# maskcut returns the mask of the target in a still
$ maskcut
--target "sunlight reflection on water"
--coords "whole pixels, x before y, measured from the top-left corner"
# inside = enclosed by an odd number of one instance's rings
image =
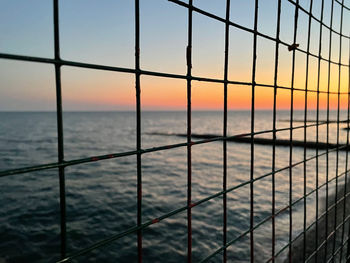
[[[90,245],[136,224],[136,156],[130,156],[105,161],[68,167],[66,173],[68,251],[72,252]],[[31,260],[45,262],[59,258],[59,195],[57,171],[54,169],[32,173],[1,178],[0,191],[0,201],[3,205],[0,214],[2,230],[0,249],[0,257],[15,261]],[[135,112],[104,112],[82,113],[64,113],[65,160],[136,149]],[[56,127],[55,113],[0,113],[0,168],[4,170],[56,161],[57,156]],[[149,220],[186,205],[187,185],[187,148],[176,148],[171,150],[149,153],[142,156],[142,200],[143,221]],[[186,258],[187,223],[185,211],[143,230],[144,262],[183,262]],[[222,141],[192,146],[192,199],[197,201],[222,190],[223,158]],[[222,198],[221,196],[193,208],[193,260],[199,261],[222,245]],[[186,133],[186,112],[142,112],[142,148],[186,142],[185,137],[152,135],[151,132],[168,133]],[[227,194],[228,200],[228,240],[232,240],[249,229],[250,207],[250,186],[246,185]],[[97,260],[109,262],[134,262],[137,256],[136,235],[132,234],[115,242],[108,247],[97,250],[78,260],[93,262]],[[250,144],[228,143],[228,188],[250,180]],[[254,183],[254,222],[258,223],[270,216],[272,207],[272,190],[271,175]],[[204,134],[222,134],[222,112],[193,112],[193,133]],[[271,218],[255,230],[255,249],[261,263],[271,256]],[[254,179],[271,172],[272,146],[255,145]],[[233,111],[228,113],[228,131],[230,135],[250,132],[250,113],[246,111]],[[283,209],[289,203],[289,171],[285,171],[276,174],[276,210]],[[288,242],[289,226],[289,213],[287,209],[276,218],[276,252]],[[229,258],[240,262],[249,261],[249,235],[235,242],[228,250]],[[293,201],[303,196],[303,164],[293,167]],[[271,111],[256,111],[255,130],[272,130]],[[293,208],[293,237],[300,233],[303,223],[303,202],[298,202]],[[276,147],[276,170],[289,165],[289,147]],[[308,192],[315,188],[316,160],[306,162]],[[307,198],[308,224],[315,219],[315,194]],[[325,183],[326,155],[319,158],[319,184]],[[329,180],[335,176],[336,153],[329,153]],[[303,161],[303,152],[302,148],[293,148],[293,162]],[[345,152],[339,152],[339,174],[345,170]],[[336,142],[336,124],[330,124],[330,142]],[[307,128],[308,141],[315,141],[316,128]],[[303,128],[293,131],[294,140],[303,140]],[[319,128],[321,142],[326,140],[326,130],[324,125]],[[278,120],[289,118],[289,111],[279,111]],[[289,131],[277,133],[277,138],[289,139]],[[277,128],[289,127],[289,122],[278,121]],[[340,130],[340,142],[346,142],[346,131]],[[303,111],[295,111],[295,119],[303,119]],[[315,155],[315,150],[307,149],[307,157]],[[261,136],[272,138],[271,132]],[[220,254],[213,261],[220,262]],[[324,189],[319,194],[324,197]]]

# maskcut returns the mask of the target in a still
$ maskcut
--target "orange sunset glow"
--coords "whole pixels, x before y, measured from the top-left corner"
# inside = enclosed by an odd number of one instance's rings
[[[135,92],[133,75],[122,73],[95,71],[69,68],[63,71],[63,95],[68,103],[84,104],[92,106],[103,105],[110,108],[119,107],[132,110],[135,104]],[[141,76],[141,105],[144,110],[186,110],[187,100],[187,87],[186,80],[146,76]],[[219,83],[192,81],[192,110],[222,110],[224,101],[224,85]],[[228,84],[228,109],[251,109],[251,85],[240,85]],[[277,89],[277,109],[290,109],[291,95],[290,86],[291,78],[290,74],[280,72],[277,84],[285,88]],[[303,109],[305,105],[305,74],[301,68],[297,68],[294,81],[294,109]],[[255,108],[267,110],[273,108],[273,87],[262,87],[258,85],[255,88]],[[317,92],[312,92],[317,90],[317,75],[309,72],[308,89],[313,91],[308,92],[308,109],[317,109]],[[321,68],[319,91],[327,91],[328,85],[327,68]],[[330,91],[338,92],[338,85],[337,68],[332,66],[330,86]],[[341,92],[346,92],[348,88],[348,72],[341,70],[340,88]],[[327,109],[327,93],[319,93],[319,109]],[[338,96],[334,94],[329,94],[329,109],[336,109],[338,105]],[[347,108],[348,101],[347,94],[340,94],[340,107],[343,109]],[[261,78],[259,84],[273,85],[273,78]]]
[[[0,0],[0,198],[1,208],[0,263],[20,262],[104,262],[157,262],[168,263],[181,262],[249,263],[350,262],[350,73],[350,0],[50,0]]]
[[[181,75],[183,79],[141,75],[141,105],[143,110],[187,110],[186,55],[187,36],[186,31],[186,14],[183,9],[172,9],[165,3],[156,14],[145,7],[141,28],[140,53],[140,65],[142,70]],[[99,26],[73,19],[68,12],[67,17],[62,17],[61,38],[62,42],[61,51],[63,59],[133,69],[134,63],[133,8],[125,3],[125,11],[120,10],[120,23],[110,25],[110,21],[101,20]],[[318,47],[319,37],[319,26],[312,25],[310,39],[310,57],[305,54],[307,47],[307,29],[301,25],[298,29],[297,42],[300,48],[295,53],[294,84],[294,109],[303,109],[305,105],[304,89],[325,92],[337,92],[340,85],[340,91],[346,93],[348,89],[349,69],[344,65],[348,64],[349,43],[333,37],[333,46],[329,48],[329,33],[324,29],[322,45]],[[62,66],[62,85],[63,107],[64,111],[107,111],[111,110],[134,111],[136,103],[135,74]],[[4,110],[55,110],[55,79],[52,65],[42,64],[31,65],[18,61],[2,61],[0,65],[3,86],[12,87],[0,90],[1,106]],[[192,76],[224,81],[224,23],[194,13],[192,53]],[[228,77],[230,81],[244,83],[244,85],[228,84],[228,110],[252,108],[252,90],[253,36],[251,32],[232,27],[229,33],[228,64]],[[255,86],[255,108],[268,110],[273,108],[276,43],[270,39],[258,36],[257,41],[255,82],[259,85]],[[222,110],[224,106],[224,83],[191,80],[191,102],[193,110]],[[277,109],[291,109],[291,91],[293,52],[289,51],[285,44],[279,44],[277,79],[277,85],[281,87],[277,91]],[[270,37],[275,37],[271,20],[278,17],[263,5],[259,20],[259,30]],[[293,19],[288,10],[282,8],[281,34],[280,39],[285,43],[291,42],[292,25],[287,18]],[[20,52],[26,55],[51,56],[52,42],[47,42],[37,45],[45,48],[39,49],[35,46]],[[253,16],[251,12],[245,15],[235,14],[242,24],[250,28]],[[308,109],[317,109],[317,92],[308,92]],[[329,109],[337,108],[339,97],[335,94],[329,94]],[[327,98],[326,93],[319,93],[319,109],[327,109]],[[341,109],[347,108],[348,99],[346,94],[341,94],[339,104]],[[122,36],[108,34],[117,28]],[[339,62],[343,63],[340,68],[340,84],[338,80]],[[90,34],[81,34],[80,27],[85,32],[95,32]],[[9,38],[8,49],[11,50],[12,45]],[[305,75],[308,58],[308,76]],[[45,32],[48,39],[52,32]],[[344,19],[344,28],[349,24]],[[301,16],[300,21],[308,22]],[[322,59],[316,58],[320,52]],[[251,15],[251,21],[246,18]],[[161,18],[163,23],[157,23]],[[261,87],[267,84],[271,87]],[[120,27],[121,23],[127,27]]]

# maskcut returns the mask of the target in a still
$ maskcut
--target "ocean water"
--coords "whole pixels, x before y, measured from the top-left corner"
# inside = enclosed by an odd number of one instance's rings
[[[69,254],[136,225],[136,155],[66,167],[67,238]],[[7,262],[52,262],[59,259],[60,246],[59,227],[59,193],[57,168],[43,171],[0,177],[0,260]],[[136,150],[136,116],[134,112],[65,112],[63,116],[65,161],[104,154]],[[56,115],[52,112],[1,112],[0,117],[0,171],[53,162],[57,162],[57,138]],[[146,221],[186,205],[187,183],[187,162],[186,147],[164,151],[142,154],[142,220]],[[143,230],[143,262],[185,262],[187,253],[187,219],[184,211]],[[197,201],[222,190],[223,158],[222,141],[192,146],[192,199]],[[222,246],[222,197],[217,197],[192,209],[193,245],[193,259],[196,263]],[[186,112],[146,112],[142,113],[142,148],[146,149],[158,146],[185,142],[186,138],[173,135],[179,133],[186,133]],[[227,193],[228,216],[227,237],[231,241],[249,229],[250,209],[250,184]],[[136,234],[131,234],[76,259],[76,262],[137,262],[137,244]],[[250,177],[250,144],[228,142],[228,188],[248,181]],[[256,225],[272,214],[272,190],[271,175],[254,182],[254,221]],[[222,134],[223,112],[196,112],[192,113],[193,134]],[[266,262],[271,256],[271,219],[254,230],[254,248],[257,262]],[[271,172],[272,146],[256,144],[254,154],[254,178]],[[250,132],[250,111],[228,111],[228,135]],[[315,188],[316,166],[318,161],[319,184],[326,182],[326,155],[306,162],[307,178],[307,193]],[[289,169],[276,174],[276,212],[289,204]],[[250,243],[248,234],[231,245],[228,249],[229,262],[250,262]],[[276,216],[276,252],[288,243],[289,225],[289,209]],[[303,196],[303,163],[293,167],[293,201]],[[255,111],[255,131],[272,130],[272,111]],[[293,238],[301,232],[303,223],[303,200],[293,205]],[[276,170],[289,165],[289,147],[276,146]],[[307,198],[307,223],[313,222],[316,210],[314,193]],[[277,128],[289,127],[289,111],[280,110],[277,116]],[[336,151],[329,154],[329,181],[336,176]],[[303,160],[304,149],[295,147],[293,151],[293,164]],[[345,151],[339,151],[338,175],[345,171]],[[337,141],[337,124],[330,124],[329,142]],[[307,128],[308,141],[316,141],[316,127]],[[326,142],[326,124],[319,127],[319,141]],[[299,128],[293,132],[293,139],[303,140],[304,130]],[[340,142],[346,142],[346,131],[342,129],[346,124],[340,123]],[[289,130],[277,133],[277,138],[289,139]],[[304,111],[294,111],[294,119],[303,119]],[[308,114],[310,120],[316,120],[316,112],[311,110]],[[307,148],[307,157],[315,156],[316,151]],[[283,261],[287,255],[287,251],[281,253],[277,261]],[[221,262],[222,255],[218,254],[211,262]],[[326,111],[320,111],[320,120],[326,120]],[[330,111],[330,119],[335,120],[338,112]],[[340,111],[340,119],[346,119],[346,112]],[[272,132],[258,136],[272,138]],[[319,192],[322,198],[326,194],[323,187]],[[335,187],[334,180],[329,185],[332,192]],[[344,177],[340,177],[339,184],[344,183]],[[320,202],[320,212],[325,204]],[[294,127],[304,124],[295,122]]]

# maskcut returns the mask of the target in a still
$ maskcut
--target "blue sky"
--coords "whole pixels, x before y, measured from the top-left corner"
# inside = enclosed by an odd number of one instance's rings
[[[59,5],[60,15],[60,35],[61,55],[62,59],[130,68],[134,68],[134,0],[61,0]],[[185,74],[186,70],[185,51],[187,43],[187,9],[165,0],[140,0],[141,38],[141,67],[147,70]],[[53,12],[52,1],[44,0],[0,0],[0,52],[53,58]],[[89,70],[64,67],[62,71],[62,86],[65,110],[93,110],[134,109],[134,76],[120,73],[105,73]],[[4,60],[0,59],[0,110],[55,110],[55,101],[54,70],[52,65]],[[224,24],[194,12],[193,17],[193,74],[197,76],[217,78],[223,78],[224,48]],[[251,81],[252,41],[252,34],[230,27],[229,77],[233,80]],[[258,54],[257,81],[270,84],[273,78],[273,67],[275,42],[258,37]],[[259,0],[259,31],[272,37],[276,35],[277,0]],[[255,0],[231,0],[231,21],[253,29]],[[292,43],[295,6],[286,0],[282,0],[281,29],[281,39],[288,43]],[[225,16],[226,0],[194,0],[195,6],[221,17]],[[298,44],[306,50],[306,40],[308,17],[305,13],[299,12]],[[313,20],[311,40],[311,51],[317,55],[318,51],[319,24]],[[290,53],[282,50],[280,60],[286,71],[290,70]],[[340,6],[335,3],[334,16],[334,29],[340,31]],[[329,32],[325,29],[323,39],[322,56],[328,57]],[[344,15],[343,33],[349,35],[350,16],[348,10]],[[332,59],[338,60],[339,38],[334,37]],[[159,86],[158,90],[152,90],[152,94],[158,94],[163,86],[173,85],[162,79],[158,85],[154,79],[154,86]],[[314,1],[313,14],[319,19],[321,1]],[[103,93],[110,93],[121,98],[106,103],[108,98],[98,96]],[[347,63],[349,41],[344,41],[343,63]],[[325,24],[330,25],[330,11],[325,11],[324,18]],[[300,0],[301,6],[308,10],[310,0]],[[325,0],[325,10],[330,10],[331,0]],[[281,75],[281,81],[288,85],[288,73],[284,79]],[[152,87],[152,80],[147,80],[148,85]],[[118,89],[118,93],[113,94],[112,89]],[[301,60],[305,61],[305,56],[300,56]],[[346,4],[350,5],[350,1],[346,0]]]

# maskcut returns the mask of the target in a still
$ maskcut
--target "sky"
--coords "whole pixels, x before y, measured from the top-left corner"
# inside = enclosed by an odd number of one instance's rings
[[[60,18],[60,47],[62,59],[90,63],[129,68],[134,68],[134,0],[59,0]],[[165,0],[140,0],[140,41],[141,49],[140,58],[141,68],[147,70],[186,75],[187,17],[187,9]],[[53,33],[53,10],[52,1],[44,0],[0,0],[0,53],[4,53],[53,58],[54,54]],[[135,76],[131,74],[78,68],[63,66],[62,71],[62,83],[63,111],[135,110]],[[0,111],[48,111],[56,109],[54,66],[47,64],[0,59]],[[199,77],[223,79],[224,71],[224,46],[225,24],[221,22],[193,12],[193,62],[192,75]],[[186,110],[186,80],[141,75],[141,105],[143,110]],[[229,71],[229,80],[247,82],[252,81],[253,33],[230,26]],[[192,105],[194,110],[223,110],[223,84],[192,81]],[[257,43],[257,56],[256,83],[273,85],[275,53],[275,42],[258,36]],[[277,0],[259,0],[258,31],[272,37],[276,36],[277,8]],[[254,27],[254,0],[232,0],[230,12],[231,21],[251,29]],[[228,109],[251,109],[251,86],[228,85]],[[280,37],[282,41],[292,44],[293,38],[295,6],[286,0],[282,0],[281,23]],[[280,45],[278,85],[290,87],[292,54],[286,47]],[[226,0],[194,0],[195,6],[218,16],[225,18]],[[255,91],[255,106],[259,109],[273,109],[273,89],[265,87],[257,87]],[[306,55],[296,51],[296,63],[295,88],[305,89],[306,78],[305,73]],[[306,50],[307,42],[308,16],[300,10],[297,37],[297,42],[302,50]],[[317,55],[319,51],[319,23],[313,20],[311,26],[310,52]],[[317,90],[317,79],[318,59],[310,57],[308,88]],[[290,109],[290,91],[286,90],[279,90],[277,94],[277,108],[282,109]],[[329,56],[329,30],[323,26],[321,54],[325,59]],[[320,90],[327,91],[328,75],[328,63],[322,60],[321,67]],[[332,60],[338,62],[340,38],[333,33],[331,55]],[[341,5],[334,3],[333,26],[336,31],[340,31]],[[349,39],[341,39],[342,50],[341,63],[349,64]],[[338,65],[331,65],[331,91],[338,91]],[[340,87],[342,91],[347,91],[349,73],[347,67],[341,67]],[[304,91],[294,91],[294,107],[301,110],[304,106]],[[350,11],[344,10],[342,33],[350,36]],[[325,0],[324,24],[330,25],[330,14],[331,0]],[[320,19],[321,1],[314,1],[312,13],[316,18]],[[315,108],[317,99],[316,93],[308,93],[309,108]],[[320,108],[326,108],[327,95],[320,93]],[[330,95],[330,108],[337,107],[337,95]],[[347,95],[342,95],[340,101],[342,108],[346,107]],[[309,0],[300,0],[300,5],[309,10]],[[345,4],[350,6],[350,0],[346,0]]]

